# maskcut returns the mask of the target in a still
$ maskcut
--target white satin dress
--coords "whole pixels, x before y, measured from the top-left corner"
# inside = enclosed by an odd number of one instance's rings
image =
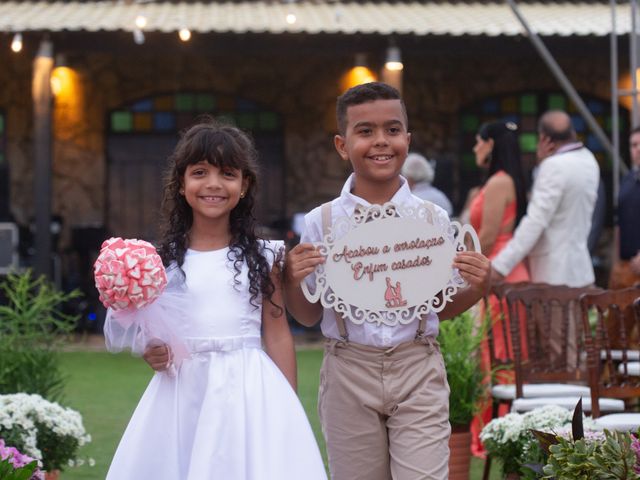
[[[205,252],[187,251],[183,266],[190,305],[186,344],[192,356],[183,361],[174,377],[162,372],[155,374],[140,401],[121,440],[107,475],[107,480],[214,480],[326,480],[326,475],[320,452],[302,405],[284,376],[261,348],[261,307],[255,308],[250,304],[246,264],[238,278],[241,283],[234,286],[234,269],[227,257],[229,248]],[[264,254],[272,266],[274,259],[273,251],[283,248],[282,242],[269,242]],[[181,274],[177,269],[170,269],[169,275]]]

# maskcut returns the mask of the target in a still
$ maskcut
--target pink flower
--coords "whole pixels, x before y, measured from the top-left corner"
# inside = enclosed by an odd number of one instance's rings
[[[15,470],[21,468],[33,462],[34,459],[21,453],[14,447],[7,447],[4,440],[0,438],[0,460],[9,459]],[[30,480],[44,480],[44,474],[37,468],[34,472]]]
[[[636,463],[634,467],[635,472],[640,474],[640,440],[636,435],[632,434],[631,435],[632,440],[631,447],[634,452],[635,452],[636,456]]]
[[[148,242],[141,240],[115,237],[104,241],[101,247],[101,251],[95,263],[94,268],[95,285],[100,295],[99,299],[105,306],[117,310],[129,308],[140,308],[154,301],[163,291],[167,282],[166,273],[161,259],[153,246]]]

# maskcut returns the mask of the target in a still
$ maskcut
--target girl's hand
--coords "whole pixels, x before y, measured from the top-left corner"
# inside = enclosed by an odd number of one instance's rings
[[[154,371],[161,372],[167,370],[171,364],[171,351],[168,345],[164,344],[151,344],[147,346],[143,354],[143,358]]]
[[[302,243],[297,245],[287,253],[285,264],[285,282],[289,285],[296,285],[301,283],[305,277],[314,271],[317,266],[325,261],[324,257],[319,253],[317,247],[310,243]]]

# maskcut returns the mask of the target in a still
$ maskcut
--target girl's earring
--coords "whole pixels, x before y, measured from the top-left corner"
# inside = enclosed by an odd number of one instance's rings
[[[240,194],[240,198],[244,198],[245,197],[245,193],[243,190]]]
[[[184,189],[180,189],[179,192],[180,195],[184,195],[185,191],[184,193]]]

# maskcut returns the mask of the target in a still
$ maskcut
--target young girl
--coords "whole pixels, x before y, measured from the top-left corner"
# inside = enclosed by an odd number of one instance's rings
[[[165,184],[164,201],[165,229],[159,250],[171,282],[182,281],[190,310],[187,316],[185,342],[191,355],[171,374],[165,372],[171,365],[171,352],[167,345],[148,346],[143,357],[156,372],[134,413],[117,450],[107,476],[108,480],[196,480],[208,479],[239,480],[326,479],[323,463],[310,426],[296,394],[296,367],[293,343],[283,308],[280,277],[283,243],[262,240],[256,236],[253,212],[256,190],[257,155],[250,139],[238,129],[208,121],[190,128],[180,140],[170,160],[171,170]]]

